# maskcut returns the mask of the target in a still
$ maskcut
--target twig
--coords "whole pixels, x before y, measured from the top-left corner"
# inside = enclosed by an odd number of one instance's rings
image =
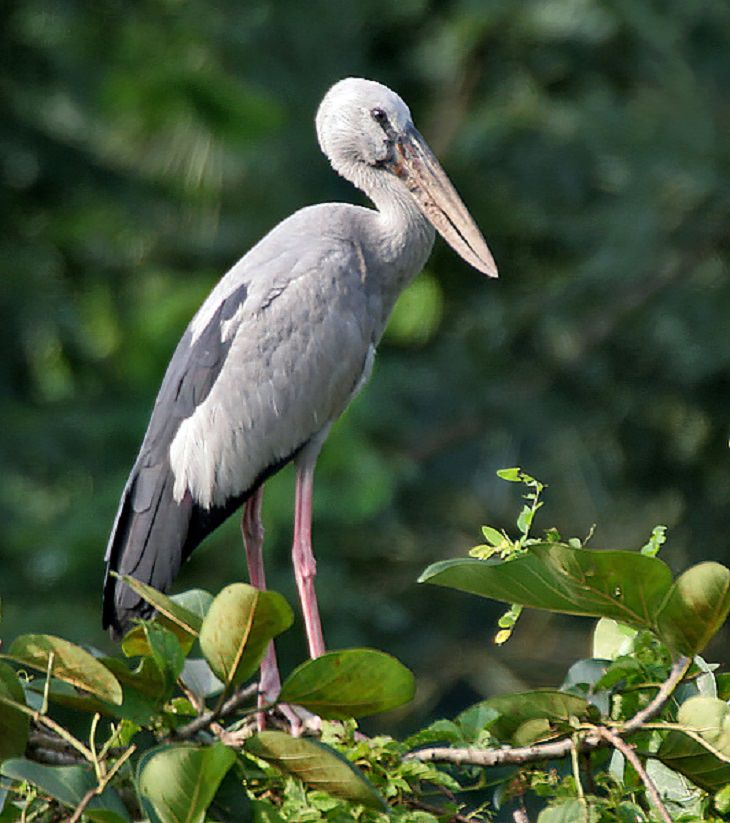
[[[137,745],[133,743],[116,762],[106,775],[101,778],[96,786],[87,791],[75,809],[73,815],[69,818],[68,823],[78,823],[89,804],[95,796],[101,795],[109,783],[116,774],[137,749]]]
[[[722,762],[730,764],[730,756],[715,747],[708,741],[695,729],[679,723],[663,722],[662,721],[645,723],[643,729],[653,729],[674,731],[681,732],[692,739],[706,749],[707,752]]]
[[[661,710],[681,681],[691,665],[691,658],[681,656],[673,665],[669,677],[663,682],[654,698],[622,726],[621,731],[624,734],[632,732],[657,715]]]
[[[418,800],[409,799],[406,804],[411,807],[432,814],[440,819],[446,819],[445,815],[449,814],[441,808],[423,802]],[[448,818],[448,823],[473,823],[472,819],[458,813],[455,813]]]
[[[177,681],[178,686],[199,715],[205,711],[205,703],[203,698],[188,687],[184,680],[180,677]]]
[[[503,765],[518,765],[547,760],[562,759],[568,755],[573,744],[571,738],[566,738],[551,742],[518,748],[506,747],[495,749],[482,749],[439,747],[432,747],[409,753],[405,759],[415,759],[425,762],[446,762],[458,765],[473,765],[487,767]],[[593,737],[589,734],[583,740],[580,747],[581,751],[593,750],[601,745],[600,738]]]
[[[246,687],[238,690],[219,706],[214,709],[205,712],[187,724],[174,731],[170,736],[177,739],[188,739],[192,737],[198,732],[209,726],[211,722],[231,715],[242,705],[258,693],[258,683],[253,683]]]
[[[118,747],[114,747],[121,733],[121,725],[115,727],[112,725],[112,733],[98,754],[98,758],[102,761],[110,754],[118,756],[122,753],[122,749]]]
[[[46,715],[48,711],[49,696],[50,690],[50,686],[55,658],[55,653],[51,651],[48,657],[46,677],[43,693],[42,703],[40,711],[40,714]]]
[[[93,798],[97,795],[97,787],[94,787],[89,790],[85,794],[74,811],[73,815],[68,819],[68,823],[77,823]]]
[[[576,734],[571,739],[572,744],[570,749],[571,763],[578,799],[585,810],[586,802],[585,793],[582,784],[580,774],[579,757],[580,737]]]
[[[671,819],[667,810],[662,801],[655,784],[644,768],[632,745],[629,744],[614,732],[602,726],[596,731],[621,753],[632,766],[644,784],[651,799],[657,810],[665,823],[672,823]]]
[[[562,738],[555,741],[517,748],[507,747],[496,749],[482,749],[439,747],[432,747],[409,753],[405,758],[431,762],[435,761],[452,763],[458,765],[474,765],[486,767],[509,764],[518,765],[546,760],[561,759],[571,754],[574,743],[573,738]],[[641,728],[644,723],[659,713],[683,678],[691,662],[688,658],[680,658],[674,664],[667,680],[662,683],[656,696],[642,709],[626,722],[618,726],[613,730],[617,736],[631,733]],[[588,752],[608,745],[608,740],[602,733],[603,727],[590,726],[577,746],[579,752]]]
[[[93,715],[89,736],[89,748],[93,758],[93,765],[95,774],[97,781],[101,780],[104,774],[102,764],[96,749],[96,732],[101,715],[97,712]]]

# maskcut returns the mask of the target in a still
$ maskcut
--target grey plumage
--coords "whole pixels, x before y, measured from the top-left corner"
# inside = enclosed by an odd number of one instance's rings
[[[324,99],[317,116],[318,139],[334,168],[370,195],[377,210],[342,204],[323,204],[302,209],[274,228],[223,277],[189,324],[168,366],[140,452],[125,488],[108,545],[103,621],[117,633],[126,629],[134,616],[147,613],[142,601],[108,572],[129,574],[160,589],[168,589],[183,562],[200,541],[257,490],[265,479],[311,444],[307,453],[312,469],[321,440],[369,374],[374,352],[398,295],[423,266],[430,252],[436,227],[463,257],[486,273],[497,275],[485,243],[435,160],[412,125],[407,107],[393,92],[371,81],[351,79],[339,82]]]

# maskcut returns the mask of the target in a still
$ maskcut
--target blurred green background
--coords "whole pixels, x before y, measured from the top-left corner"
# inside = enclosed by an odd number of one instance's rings
[[[479,525],[510,526],[520,506],[519,489],[495,478],[496,468],[519,464],[549,485],[537,526],[581,537],[596,523],[595,546],[638,548],[658,522],[670,527],[663,555],[677,573],[702,558],[728,562],[730,358],[730,7],[725,0],[527,0],[236,2],[31,0],[4,5],[0,37],[0,288],[2,476],[0,480],[0,590],[4,606],[2,635],[44,630],[110,649],[99,624],[102,557],[117,503],[168,359],[187,322],[218,277],[269,228],[297,208],[317,201],[364,199],[333,174],[317,148],[312,119],[324,91],[340,77],[361,74],[398,90],[482,228],[500,266],[501,280],[488,283],[439,241],[426,271],[401,299],[380,351],[372,381],[331,433],[317,476],[315,537],[325,634],[331,647],[365,644],[391,651],[416,670],[421,685],[414,717],[520,685],[556,685],[570,662],[588,653],[591,622],[527,613],[506,648],[490,645],[499,606],[414,582],[428,562],[464,553],[480,540]],[[289,559],[293,478],[289,468],[266,487],[267,559],[270,585],[295,599]],[[245,574],[236,521],[231,521],[197,552],[178,584],[216,589]],[[304,657],[305,646],[300,622],[280,643],[285,671]],[[728,659],[726,634],[708,655]]]

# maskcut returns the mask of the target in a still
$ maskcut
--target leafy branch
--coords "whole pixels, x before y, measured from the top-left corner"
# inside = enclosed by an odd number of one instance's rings
[[[658,526],[646,546],[636,551],[588,551],[584,541],[562,541],[555,528],[536,539],[531,533],[545,486],[517,468],[504,477],[528,486],[514,538],[485,526],[486,550],[429,566],[420,580],[510,603],[513,618],[525,607],[597,618],[591,658],[575,662],[560,689],[496,695],[467,708],[453,719],[441,718],[402,742],[388,736],[364,738],[355,719],[394,708],[413,698],[413,675],[393,657],[372,649],[346,649],[304,662],[288,675],[271,706],[258,706],[256,671],[271,639],[291,624],[292,611],[280,595],[237,583],[214,596],[198,590],[171,597],[126,579],[156,610],[156,617],[133,628],[121,643],[128,660],[98,656],[53,635],[22,635],[11,643],[0,664],[0,770],[10,790],[11,804],[24,819],[63,815],[73,823],[146,817],[166,823],[195,818],[253,821],[257,815],[275,823],[288,819],[330,820],[358,818],[363,823],[386,823],[391,813],[418,814],[423,823],[488,819],[491,805],[483,799],[486,787],[497,789],[504,802],[514,802],[513,819],[528,821],[525,794],[535,793],[549,804],[536,823],[604,813],[614,821],[619,808],[644,822],[648,803],[665,822],[692,807],[697,820],[718,822],[730,808],[730,747],[725,730],[730,726],[730,679],[698,657],[730,612],[730,570],[716,563],[700,563],[677,577],[655,556],[666,535]],[[286,710],[316,715],[317,739],[293,736],[278,729]],[[602,750],[620,752],[627,766],[607,768]],[[74,713],[73,733],[54,713],[57,706]],[[257,732],[251,717],[266,714],[268,728]],[[549,765],[563,759],[569,766],[561,772]],[[88,722],[87,740],[77,732]],[[684,788],[680,797],[673,787],[679,780]]]
[[[588,724],[585,729],[575,732],[569,737],[554,741],[516,748],[503,747],[488,749],[437,747],[426,748],[412,753],[407,757],[426,762],[446,762],[461,766],[468,765],[487,767],[502,765],[521,765],[570,757],[574,751],[585,753],[609,745],[620,750],[633,765],[638,764],[637,772],[649,791],[656,806],[665,819],[671,823],[666,809],[659,798],[655,787],[640,765],[629,744],[624,741],[625,736],[643,729],[646,723],[660,712],[688,671],[692,660],[683,657],[676,661],[667,680],[663,682],[656,696],[643,708],[623,724],[618,724],[613,728],[603,725]]]

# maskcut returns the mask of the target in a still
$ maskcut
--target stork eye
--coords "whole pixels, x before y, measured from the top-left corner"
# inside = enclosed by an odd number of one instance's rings
[[[376,108],[371,109],[371,115],[376,122],[382,126],[388,124],[388,118],[384,110],[378,107],[374,107]]]

